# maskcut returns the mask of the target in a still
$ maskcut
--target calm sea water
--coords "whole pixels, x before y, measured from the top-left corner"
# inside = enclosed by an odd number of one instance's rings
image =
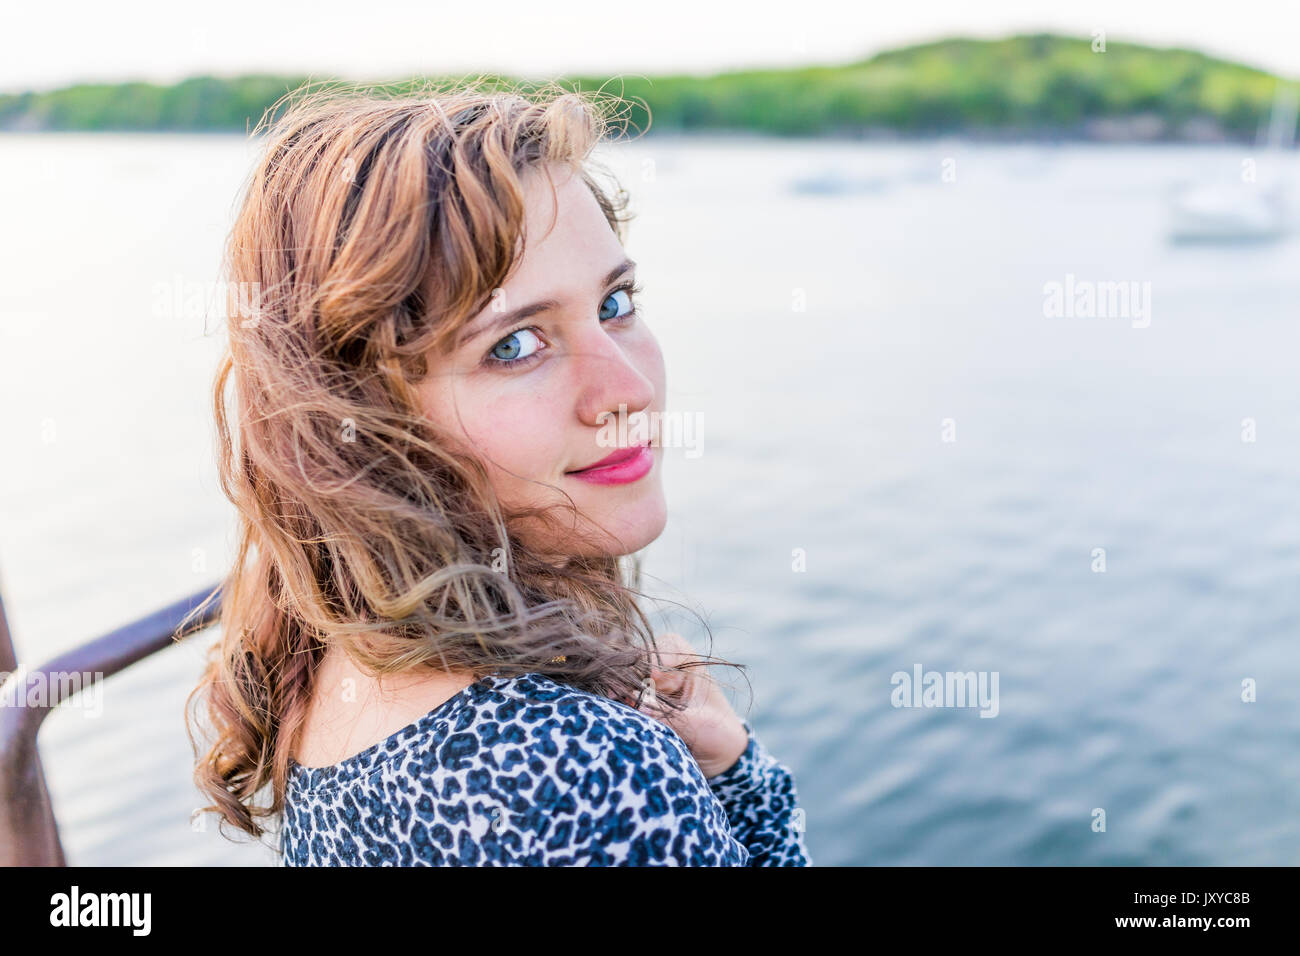
[[[1244,152],[1236,148],[986,147],[955,141],[896,146],[710,138],[645,140],[605,151],[637,202],[628,251],[641,263],[647,316],[668,356],[670,408],[696,417],[700,454],[669,453],[666,476],[672,520],[646,557],[653,590],[704,614],[718,653],[748,665],[753,720],[766,746],[795,771],[816,864],[1294,864],[1300,861],[1300,504],[1300,239],[1233,248],[1169,246],[1164,237],[1167,194],[1182,181],[1239,182]],[[0,455],[0,576],[21,660],[41,660],[215,580],[232,553],[232,515],[214,480],[208,390],[220,341],[202,306],[253,148],[240,136],[0,136]],[[41,731],[42,754],[70,863],[264,865],[273,853],[193,828],[192,758],[181,715],[211,632],[135,666],[109,683],[100,717],[65,707]],[[923,670],[998,674],[998,713],[989,720],[973,708],[894,708],[892,675]],[[1149,307],[1144,317],[1048,317],[1044,286],[1133,281]],[[664,618],[704,647],[701,625],[680,611]],[[838,192],[799,187],[808,178],[839,181]],[[1242,702],[1243,681],[1254,681],[1257,700]]]

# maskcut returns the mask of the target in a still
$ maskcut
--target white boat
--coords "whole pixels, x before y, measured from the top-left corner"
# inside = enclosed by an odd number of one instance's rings
[[[789,184],[790,190],[799,194],[822,195],[838,195],[880,192],[888,187],[889,181],[883,177],[867,177],[854,175],[841,168],[827,168],[792,180]]]
[[[1275,240],[1289,232],[1287,192],[1279,171],[1285,152],[1295,144],[1297,109],[1300,99],[1296,86],[1279,81],[1271,113],[1267,139],[1261,138],[1257,180],[1231,184],[1217,183],[1182,187],[1174,194],[1169,211],[1169,239],[1174,242],[1238,242]]]
[[[1233,242],[1273,240],[1287,233],[1287,213],[1285,195],[1279,182],[1267,187],[1219,184],[1194,186],[1185,189],[1175,196],[1170,213],[1169,238],[1175,242]]]

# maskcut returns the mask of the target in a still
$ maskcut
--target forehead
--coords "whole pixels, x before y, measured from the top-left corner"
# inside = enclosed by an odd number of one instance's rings
[[[584,291],[623,257],[622,246],[583,177],[570,168],[551,165],[546,171],[531,169],[523,176],[525,200],[524,234],[521,239],[523,255],[506,281],[506,288],[516,292],[535,292],[540,296],[562,298],[565,290],[559,286],[580,282]]]

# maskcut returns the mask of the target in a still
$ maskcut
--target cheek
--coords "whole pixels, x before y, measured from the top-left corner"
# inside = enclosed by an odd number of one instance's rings
[[[444,382],[421,387],[420,395],[424,413],[464,446],[456,451],[482,459],[487,464],[494,483],[499,486],[513,479],[509,472],[526,477],[545,479],[559,466],[555,448],[548,447],[548,439],[555,431],[546,396],[523,392],[502,394],[469,386],[463,381],[455,384]]]
[[[562,465],[561,448],[555,447],[559,432],[555,423],[560,420],[552,396],[521,391],[491,397],[470,408],[462,407],[462,416],[466,435],[478,454],[486,461],[493,479],[503,497],[515,497],[506,493],[532,481],[554,482]],[[541,490],[530,484],[530,498]]]
[[[628,353],[633,363],[641,374],[654,384],[655,391],[654,408],[663,408],[666,375],[664,359],[657,340],[648,329],[643,329],[643,335],[637,337],[636,341],[628,348]]]

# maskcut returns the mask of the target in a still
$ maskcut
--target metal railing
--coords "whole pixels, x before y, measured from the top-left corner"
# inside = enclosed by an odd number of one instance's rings
[[[210,586],[101,637],[59,655],[36,669],[19,668],[1,600],[0,605],[0,671],[9,675],[0,688],[0,866],[66,866],[66,862],[37,747],[37,734],[47,714],[61,702],[68,683],[60,678],[67,674],[102,674],[104,680],[148,656],[216,622],[221,610],[220,586]],[[22,706],[4,706],[10,692],[24,693],[23,687],[9,688],[12,682],[28,683],[33,680],[42,681],[47,689],[42,701]]]

